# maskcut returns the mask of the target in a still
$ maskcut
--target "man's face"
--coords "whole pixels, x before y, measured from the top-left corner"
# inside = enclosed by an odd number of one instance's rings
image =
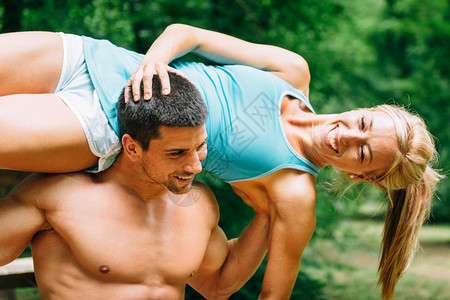
[[[207,152],[207,144],[206,146],[207,134],[204,125],[200,127],[172,127],[160,126],[160,137],[151,140],[147,151],[143,153],[142,165],[142,169],[146,177],[155,183],[162,185],[169,189],[172,193],[179,194],[187,193],[191,189],[195,173],[196,174],[202,171],[201,162],[206,158]]]
[[[394,122],[386,113],[372,110],[362,109],[329,116],[329,120],[314,129],[313,138],[314,148],[326,163],[344,171],[364,176],[370,176],[370,174],[388,168],[398,150],[398,146]]]

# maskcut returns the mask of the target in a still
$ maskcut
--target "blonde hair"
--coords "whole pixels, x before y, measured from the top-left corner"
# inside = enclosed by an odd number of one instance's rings
[[[418,231],[429,215],[432,197],[438,182],[443,177],[431,167],[437,156],[433,140],[423,120],[419,117],[409,112],[403,107],[395,105],[380,105],[370,110],[384,112],[390,116],[394,122],[396,130],[399,148],[389,168],[370,175],[369,180],[378,188],[386,192],[389,202],[384,227],[378,271],[379,275],[378,284],[382,284],[382,299],[392,299],[397,282],[406,271],[418,246]]]

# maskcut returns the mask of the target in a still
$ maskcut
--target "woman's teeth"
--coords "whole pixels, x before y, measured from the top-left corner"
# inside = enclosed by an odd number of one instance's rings
[[[337,127],[335,129],[331,130],[328,134],[328,139],[331,146],[336,152],[338,152],[337,143],[336,135]]]

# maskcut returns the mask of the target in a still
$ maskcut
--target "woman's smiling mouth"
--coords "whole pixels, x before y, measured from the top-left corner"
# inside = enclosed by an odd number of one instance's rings
[[[338,153],[338,126],[336,126],[336,127],[329,131],[327,135],[327,142],[326,144],[333,150],[337,153]]]

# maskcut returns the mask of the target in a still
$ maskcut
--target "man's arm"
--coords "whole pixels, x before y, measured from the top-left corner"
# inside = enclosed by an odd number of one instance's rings
[[[271,198],[269,202],[270,216],[270,229],[268,247],[268,259],[262,288],[259,299],[289,299],[296,280],[298,275],[302,256],[304,250],[311,238],[314,231],[316,222],[315,209],[315,181],[310,175],[304,174],[299,176],[283,175],[279,176],[274,182],[269,191]]]
[[[167,71],[167,66],[170,61],[187,53],[192,52],[220,64],[243,64],[273,73],[288,82],[296,88],[301,90],[308,98],[310,77],[308,65],[304,58],[291,51],[275,46],[248,42],[228,35],[183,24],[172,24],[156,39],[144,57],[140,66],[133,74],[127,87],[132,87],[135,97],[139,95],[141,80],[144,79],[144,89],[146,94],[151,93],[151,80],[154,74],[158,74],[161,78],[163,89],[170,87]]]
[[[267,211],[257,211],[251,222],[239,237],[228,241],[224,233],[217,225],[213,231],[205,255],[204,259],[198,273],[188,283],[201,294],[208,299],[216,299],[227,298],[232,294],[239,290],[251,277],[256,271],[265,255],[267,247],[267,239],[269,228],[269,216]]]
[[[37,231],[41,230],[47,225],[44,217],[33,198],[33,192],[32,191],[35,186],[33,179],[28,178],[7,196],[0,200],[0,265],[4,265],[12,261],[19,256],[30,242]]]

